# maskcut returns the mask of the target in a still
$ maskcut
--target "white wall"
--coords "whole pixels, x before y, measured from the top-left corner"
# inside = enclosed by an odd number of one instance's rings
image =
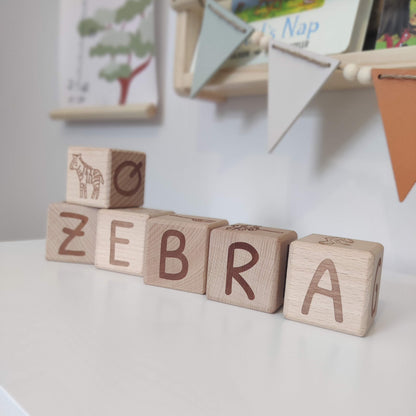
[[[220,105],[180,98],[173,91],[172,79],[174,47],[175,13],[169,9],[167,0],[157,1],[160,51],[158,56],[162,107],[160,115],[156,121],[137,123],[66,124],[49,120],[47,112],[57,106],[57,30],[58,2],[47,0],[27,1],[1,0],[0,7],[1,64],[0,71],[0,112],[1,116],[0,173],[1,179],[0,240],[40,238],[45,235],[47,203],[65,199],[66,148],[71,145],[104,146],[142,150],[148,154],[146,206],[169,209],[184,213],[226,218],[231,222],[244,222],[295,229],[301,237],[312,232],[379,241],[385,245],[385,266],[396,271],[414,272],[416,264],[415,248],[416,238],[416,189],[403,204],[399,204],[381,121],[373,91],[337,92],[320,93],[271,156],[266,153],[266,97],[234,99]]]

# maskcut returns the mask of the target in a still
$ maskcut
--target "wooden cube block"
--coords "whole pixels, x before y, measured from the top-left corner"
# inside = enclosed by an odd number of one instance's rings
[[[140,152],[99,148],[69,147],[68,152],[67,185],[66,196],[67,202],[102,208],[138,207],[143,205],[144,196],[145,174],[146,155]]]
[[[169,215],[150,219],[147,224],[146,239],[144,280],[146,284],[181,290],[200,294],[204,294],[206,290],[207,265],[210,234],[213,229],[229,223],[225,220],[181,215]]]
[[[284,314],[286,318],[355,335],[364,336],[372,324],[377,311],[384,246],[377,243],[313,234],[291,244],[290,249],[284,306]]]
[[[240,224],[215,229],[212,233],[210,244],[207,289],[207,295],[208,299],[269,313],[274,313],[282,305],[284,289],[288,248],[290,243],[298,237],[294,231]]]
[[[142,208],[127,208],[123,209],[105,209],[99,210],[97,224],[97,238],[95,263],[96,267],[114,271],[143,276],[143,267],[145,235],[147,221],[151,218],[172,213],[172,211],[165,211]]]
[[[98,209],[65,203],[55,203],[49,205],[47,225],[46,258],[48,260],[67,262],[93,264],[95,256],[96,233],[97,223],[97,215]]]

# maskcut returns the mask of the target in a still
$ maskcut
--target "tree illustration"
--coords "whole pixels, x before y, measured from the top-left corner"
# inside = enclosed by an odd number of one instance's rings
[[[109,82],[119,81],[120,87],[119,105],[125,105],[131,83],[135,77],[145,70],[150,63],[154,54],[153,10],[145,16],[146,9],[154,0],[126,0],[122,6],[115,10],[101,8],[97,10],[93,16],[81,20],[78,26],[78,31],[81,37],[88,37],[99,36],[98,43],[90,48],[89,55],[95,57],[109,56],[109,63],[99,71],[99,77]],[[127,30],[126,26],[136,18],[140,19],[135,31]],[[133,61],[133,56],[141,59],[148,58],[142,63],[134,68]]]

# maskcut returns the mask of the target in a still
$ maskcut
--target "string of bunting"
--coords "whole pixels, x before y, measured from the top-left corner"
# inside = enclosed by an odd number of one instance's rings
[[[373,69],[369,66],[361,66],[351,63],[345,64],[341,62],[340,63],[337,69],[338,69],[343,71],[343,75],[346,80],[353,82],[356,80],[363,85],[371,85],[372,83],[371,70]],[[269,45],[273,39],[270,36],[266,35],[259,31],[255,31],[252,35],[249,40],[250,43],[259,46],[264,52],[268,53],[269,49]],[[273,42],[271,47],[276,48],[275,44]],[[304,58],[304,55],[298,54],[299,57]],[[296,55],[296,52],[290,52],[292,53]]]
[[[367,85],[374,84],[388,144],[400,201],[404,200],[416,181],[416,140],[414,140],[414,120],[416,104],[416,69],[375,69],[369,66],[361,66],[351,63],[345,63],[330,56],[317,54],[288,44],[275,41],[269,36],[254,30],[251,26],[212,0],[205,0],[205,9],[195,66],[191,97],[195,97],[204,86],[238,47],[245,41],[258,46],[269,55],[268,112],[268,147],[269,153],[274,149],[309,103],[330,77],[334,71],[341,71],[345,79]]]

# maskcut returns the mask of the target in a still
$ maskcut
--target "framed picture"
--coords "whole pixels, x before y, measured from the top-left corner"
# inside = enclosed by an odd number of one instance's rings
[[[59,44],[59,96],[60,108],[51,113],[52,118],[69,120],[126,119],[152,118],[156,113],[158,98],[156,77],[155,46],[154,0],[61,0]]]

